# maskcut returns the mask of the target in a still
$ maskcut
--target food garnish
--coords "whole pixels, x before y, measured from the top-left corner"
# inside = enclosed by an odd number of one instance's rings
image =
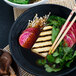
[[[34,21],[31,21],[29,20],[28,26],[22,33],[19,37],[19,44],[23,47],[29,49],[32,47],[38,37],[38,36],[40,33],[40,32],[45,25],[48,18],[50,14],[49,12],[49,14],[39,18],[38,16],[37,18],[37,13],[35,16],[33,20]]]
[[[16,76],[15,72],[11,66],[12,62],[12,57],[11,56],[6,50],[0,49],[0,76]]]
[[[8,1],[19,4],[27,4],[37,2],[41,0],[8,0]]]
[[[70,67],[72,62],[73,62],[76,56],[76,52],[73,48],[73,47],[76,42],[75,38],[76,40],[75,36],[76,37],[75,33],[76,35],[75,31],[76,31],[75,27],[76,29],[76,23],[74,23],[72,27],[71,27],[69,31],[66,35],[63,40],[53,54],[50,55],[49,53],[45,59],[43,58],[38,60],[38,63],[43,66],[44,66],[45,70],[48,72],[56,72],[61,70],[65,67]],[[62,26],[65,22],[66,20],[63,18],[56,16],[50,16],[48,20],[47,21],[47,25],[52,26],[53,27],[52,32],[52,45],[55,40],[59,32],[62,28]],[[68,36],[68,38],[65,37]],[[45,62],[43,62],[44,59]]]
[[[54,42],[58,34],[62,28],[64,23],[65,23],[66,19],[56,16],[52,15],[49,18],[49,14],[47,17],[47,15],[43,17],[38,18],[37,15],[36,15],[33,20],[34,21],[31,21],[29,20],[28,26],[22,33],[19,38],[19,42],[22,47],[31,49],[32,51],[33,52],[37,54],[43,58],[38,60],[37,59],[37,64],[41,66],[45,66],[44,67],[47,72],[56,72],[61,70],[65,67],[70,67],[72,62],[73,62],[76,56],[76,52],[73,48],[74,44],[75,46],[76,40],[76,23],[73,24],[73,25],[65,36],[63,40],[62,40],[60,44],[57,48],[55,52],[50,55],[49,53],[48,55],[48,52],[51,46]],[[68,25],[70,23],[69,21]],[[29,41],[26,40],[28,39]],[[30,37],[31,35],[31,39]]]

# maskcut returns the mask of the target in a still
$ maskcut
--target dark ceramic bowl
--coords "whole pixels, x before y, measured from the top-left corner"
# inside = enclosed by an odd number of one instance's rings
[[[11,67],[12,67],[14,71],[17,76],[20,76],[19,73],[18,67],[14,60],[12,59]],[[0,49],[0,56],[5,52],[7,52],[7,50]],[[2,75],[1,74],[1,76],[2,76]],[[3,74],[3,76],[4,76],[4,75]]]
[[[40,5],[29,9],[22,14],[14,23],[11,29],[9,37],[9,42],[11,53],[14,59],[18,65],[28,72],[38,76],[56,76],[61,75],[59,76],[64,75],[65,75],[71,72],[76,69],[76,66],[75,61],[73,62],[70,68],[66,68],[58,72],[54,72],[50,73],[46,72],[43,67],[38,67],[40,66],[36,65],[36,61],[39,57],[31,52],[30,50],[25,49],[20,46],[18,42],[18,38],[21,32],[27,27],[28,21],[28,20],[32,20],[36,13],[37,14],[40,16],[38,17],[43,16],[49,13],[50,11],[52,15],[60,16],[61,17],[67,19],[67,18],[71,11],[70,9],[59,5],[49,4],[43,4],[45,5]]]

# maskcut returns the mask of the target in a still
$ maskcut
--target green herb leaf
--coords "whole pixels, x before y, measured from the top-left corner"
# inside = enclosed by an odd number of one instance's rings
[[[60,58],[56,58],[55,62],[57,63],[57,64],[61,62],[61,59]]]
[[[53,63],[55,59],[54,58],[52,55],[47,55],[47,58],[48,62],[52,63],[52,61]]]
[[[38,61],[37,59],[37,64],[41,65],[45,65],[46,64],[46,60],[44,59],[39,59]]]
[[[74,58],[76,55],[76,50],[73,55]]]
[[[56,27],[60,27],[64,24],[66,20],[63,18],[56,16],[50,16],[48,20],[47,19],[47,23],[49,23],[49,25],[54,25]]]
[[[61,70],[61,68],[56,68],[50,67],[50,66],[46,64],[45,66],[44,66],[46,71],[49,72],[54,72],[52,71],[56,72]]]
[[[52,64],[54,65],[51,67],[55,68],[56,66],[56,64]]]
[[[9,1],[20,4],[28,4],[29,2],[29,0],[9,0]]]
[[[70,67],[70,66],[73,61],[72,59],[71,61],[70,61],[66,63],[66,67]]]
[[[52,42],[53,44],[60,30],[57,28],[56,29],[53,25],[52,34]]]
[[[67,61],[72,59],[72,55],[71,57],[67,56],[65,58],[66,62]]]
[[[70,52],[71,48],[69,47],[65,47],[63,48],[65,53],[66,53]]]
[[[62,45],[61,45],[57,48],[59,48],[59,57],[62,58],[64,54],[62,47]]]
[[[56,68],[52,70],[55,72],[57,72],[61,70],[61,68]]]
[[[48,65],[47,64],[44,66],[46,71],[48,72],[52,72],[53,70],[53,68],[52,68]]]
[[[47,64],[45,64],[44,67],[47,68],[50,66]]]
[[[56,57],[60,54],[58,53],[57,51],[53,53],[53,56]]]

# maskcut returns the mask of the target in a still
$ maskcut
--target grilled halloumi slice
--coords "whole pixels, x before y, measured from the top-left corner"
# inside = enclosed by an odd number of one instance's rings
[[[52,30],[52,26],[45,26],[39,36],[32,48],[31,50],[33,50],[31,51],[43,57],[46,57],[50,48],[52,44],[51,39]]]

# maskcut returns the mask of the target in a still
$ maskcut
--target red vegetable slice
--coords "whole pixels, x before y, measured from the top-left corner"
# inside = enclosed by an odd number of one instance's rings
[[[76,23],[73,23],[72,27],[69,29],[74,33],[75,37],[75,43],[76,41]],[[71,23],[70,21],[67,26]]]
[[[69,48],[70,47],[73,47],[74,43],[75,44],[71,38],[71,36],[70,38],[67,34],[64,38],[64,44],[67,44]]]
[[[70,29],[66,35],[68,35],[73,41],[75,44],[76,38],[74,34]]]
[[[31,27],[32,28],[28,28],[23,31],[23,33],[27,31],[29,32],[36,33],[34,34],[39,35],[40,31],[40,29],[39,28]]]
[[[19,43],[22,47],[30,49],[33,45],[35,42],[37,38],[34,33],[29,32],[25,32],[21,34],[19,38]]]
[[[76,42],[76,23],[74,23],[64,38],[64,44],[68,43],[66,44],[70,47],[72,47]],[[68,26],[64,29],[66,29],[71,22],[70,21],[67,25]],[[61,28],[62,30],[63,25]]]

